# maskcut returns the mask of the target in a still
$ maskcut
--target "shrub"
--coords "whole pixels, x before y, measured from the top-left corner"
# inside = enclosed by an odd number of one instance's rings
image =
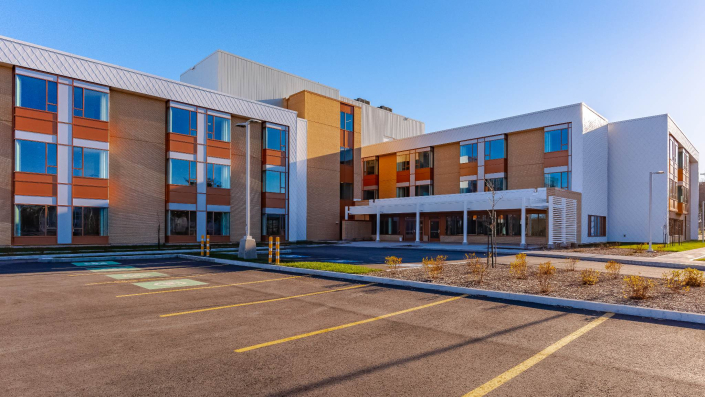
[[[685,284],[690,287],[701,287],[704,282],[703,272],[699,270],[692,268],[687,268],[682,271],[684,272]]]
[[[540,292],[543,293],[548,293],[551,289],[551,280],[555,274],[556,269],[550,262],[551,261],[540,264],[539,267],[538,277]]]
[[[620,274],[622,266],[624,266],[620,263],[615,261],[608,261],[605,267],[610,276],[614,279],[618,278]]]
[[[528,274],[527,269],[526,254],[520,253],[515,256],[516,260],[510,263],[510,273],[515,277],[519,279],[526,279]]]
[[[645,251],[647,246],[646,243],[638,243],[637,245],[636,243],[635,251],[639,252],[644,251]]]
[[[632,275],[623,278],[623,290],[625,298],[635,299],[639,299],[639,300],[648,298],[650,291],[654,289],[655,284],[652,280],[636,275]]]
[[[586,269],[582,271],[581,270],[581,275],[582,283],[585,285],[595,285],[598,281],[600,272],[596,270],[592,269]]]
[[[488,266],[486,262],[479,258],[474,254],[465,254],[466,264],[470,271],[474,275],[475,281],[481,285],[488,270]]]
[[[447,256],[439,255],[435,258],[425,258],[422,260],[422,264],[427,276],[433,280],[435,280],[442,274],[445,263]]]
[[[399,266],[402,262],[402,258],[397,257],[393,256],[387,256],[389,257],[385,257],[385,263],[390,270],[397,270]]]
[[[577,258],[569,258],[565,268],[567,270],[565,271],[570,271],[572,272],[576,270],[576,266],[579,261],[579,259]]]
[[[670,289],[674,292],[684,291],[688,291],[690,287],[686,283],[686,279],[683,271],[679,270],[671,270],[673,271],[663,273],[662,277],[665,287]]]

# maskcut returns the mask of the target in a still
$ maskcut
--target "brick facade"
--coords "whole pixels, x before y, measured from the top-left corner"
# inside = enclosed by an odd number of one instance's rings
[[[544,133],[543,129],[535,129],[537,130],[524,131],[507,135],[508,188],[513,190],[518,189],[539,188],[544,187]]]
[[[12,190],[11,190],[13,167],[13,138],[12,127],[13,73],[11,68],[0,66],[0,245],[10,245],[12,236]]]
[[[442,145],[434,147],[434,195],[455,194],[460,193],[460,147],[459,143],[451,143],[453,144]]]

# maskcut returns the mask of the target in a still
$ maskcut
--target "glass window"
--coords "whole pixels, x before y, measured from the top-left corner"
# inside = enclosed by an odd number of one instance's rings
[[[559,129],[545,132],[545,153],[568,150],[568,128],[564,129]]]
[[[108,236],[108,227],[107,208],[83,207],[73,207],[73,236]]]
[[[340,164],[342,165],[353,166],[353,150],[349,148],[340,147]]]
[[[374,190],[363,190],[363,200],[376,200],[378,197],[378,190],[376,189],[372,189]]]
[[[378,163],[376,158],[372,159],[366,160],[364,162],[363,171],[363,175],[377,175],[378,171]]]
[[[380,221],[380,234],[389,235],[394,235],[399,234],[399,217],[383,217]]]
[[[211,115],[207,115],[207,138],[221,141],[230,142],[230,119],[228,119]]]
[[[410,169],[410,158],[409,154],[400,154],[402,155],[397,155],[397,171],[405,171]]]
[[[526,236],[546,237],[546,214],[527,214],[526,216],[527,220],[526,225]]]
[[[74,87],[74,116],[82,117],[104,121],[108,121],[108,103],[109,97],[107,93],[86,89],[79,87]]]
[[[433,167],[433,152],[429,150],[430,151],[418,152],[415,153],[415,168],[418,169],[429,168]]]
[[[506,157],[505,145],[505,141],[503,139],[490,141],[485,142],[485,160],[502,159]]]
[[[477,155],[478,147],[477,142],[473,144],[469,144],[460,146],[460,163],[470,163],[477,162]]]
[[[342,112],[341,110],[340,115],[340,121],[341,123],[340,128],[343,130],[349,131],[353,131],[353,115],[348,113]]]
[[[606,237],[606,217],[602,216],[589,215],[588,219],[589,223],[588,227],[589,231],[589,237]]]
[[[210,162],[207,166],[207,186],[217,188],[230,188],[230,166],[217,164],[211,164]]]
[[[409,193],[410,189],[409,187],[397,187],[396,190],[397,196],[398,198],[409,197]]]
[[[168,183],[176,185],[195,185],[197,181],[197,163],[192,161],[176,159],[169,159],[169,174]]]
[[[286,193],[286,172],[281,172],[269,170],[263,171],[263,186],[264,192],[273,193]]]
[[[485,180],[485,192],[493,190],[496,191],[500,191],[507,190],[506,179],[504,178],[490,178]]]
[[[449,236],[458,235],[462,235],[463,233],[462,215],[453,215],[446,217],[446,235]]]
[[[433,186],[431,185],[418,185],[416,186],[415,187],[415,196],[429,196],[433,194]]]
[[[193,136],[197,136],[197,113],[192,111],[174,107],[169,107],[169,132]]]
[[[169,235],[189,235],[196,236],[196,223],[197,215],[195,211],[178,211],[170,210],[168,216],[169,223],[168,228]]]
[[[545,174],[545,187],[552,187],[564,189],[571,189],[571,172],[557,172],[555,173],[549,173]]]
[[[264,143],[266,149],[282,151],[287,151],[287,129],[272,128],[271,126],[267,126],[265,130]]]
[[[88,148],[83,148],[74,146],[73,151],[73,175],[96,178],[108,178],[108,152],[103,150]]]
[[[20,140],[15,140],[16,147],[15,154],[15,171],[26,172],[52,174],[57,174],[57,148],[56,144],[40,142]]]
[[[57,224],[57,210],[55,206],[31,205],[15,205],[15,214],[14,218],[15,236],[56,236]]]
[[[475,180],[473,181],[461,181],[460,184],[460,193],[473,193],[477,192],[477,181]]]
[[[350,183],[341,182],[340,185],[340,199],[343,200],[353,200],[353,185],[354,184]]]
[[[208,235],[221,236],[230,236],[230,212],[207,212],[206,217],[206,231]]]
[[[21,75],[16,75],[16,106],[44,111],[57,112],[57,83],[52,81]]]
[[[263,236],[277,236],[284,237],[286,229],[285,226],[286,216],[277,214],[264,214],[262,218],[262,232]]]

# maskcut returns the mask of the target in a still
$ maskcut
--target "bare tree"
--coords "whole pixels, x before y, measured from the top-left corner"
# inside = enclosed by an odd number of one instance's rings
[[[494,268],[496,267],[497,249],[496,237],[497,235],[497,220],[496,207],[503,197],[497,197],[497,190],[495,189],[494,182],[486,180],[485,183],[485,189],[491,193],[489,200],[490,208],[488,211],[490,217],[490,221],[486,224],[490,231],[490,242],[487,257],[488,265]]]

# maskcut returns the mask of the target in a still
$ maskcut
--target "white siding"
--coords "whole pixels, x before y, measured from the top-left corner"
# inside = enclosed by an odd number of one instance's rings
[[[362,147],[384,142],[389,139],[400,139],[407,138],[424,134],[425,130],[425,123],[397,114],[348,98],[340,97],[341,101],[361,107]]]
[[[306,240],[307,236],[306,225],[307,221],[307,120],[299,118],[296,131],[291,135],[289,165],[289,241],[295,241]]]
[[[581,213],[581,243],[607,242],[607,237],[588,237],[588,215],[607,216],[607,230],[611,224],[608,215],[608,134],[607,120],[586,105],[583,105],[582,112],[581,167],[574,167],[573,180],[575,181],[576,174],[580,174],[582,195],[581,200],[582,204]],[[575,155],[577,150],[573,147],[573,164],[578,164],[578,160]],[[577,173],[576,170],[583,170]]]

